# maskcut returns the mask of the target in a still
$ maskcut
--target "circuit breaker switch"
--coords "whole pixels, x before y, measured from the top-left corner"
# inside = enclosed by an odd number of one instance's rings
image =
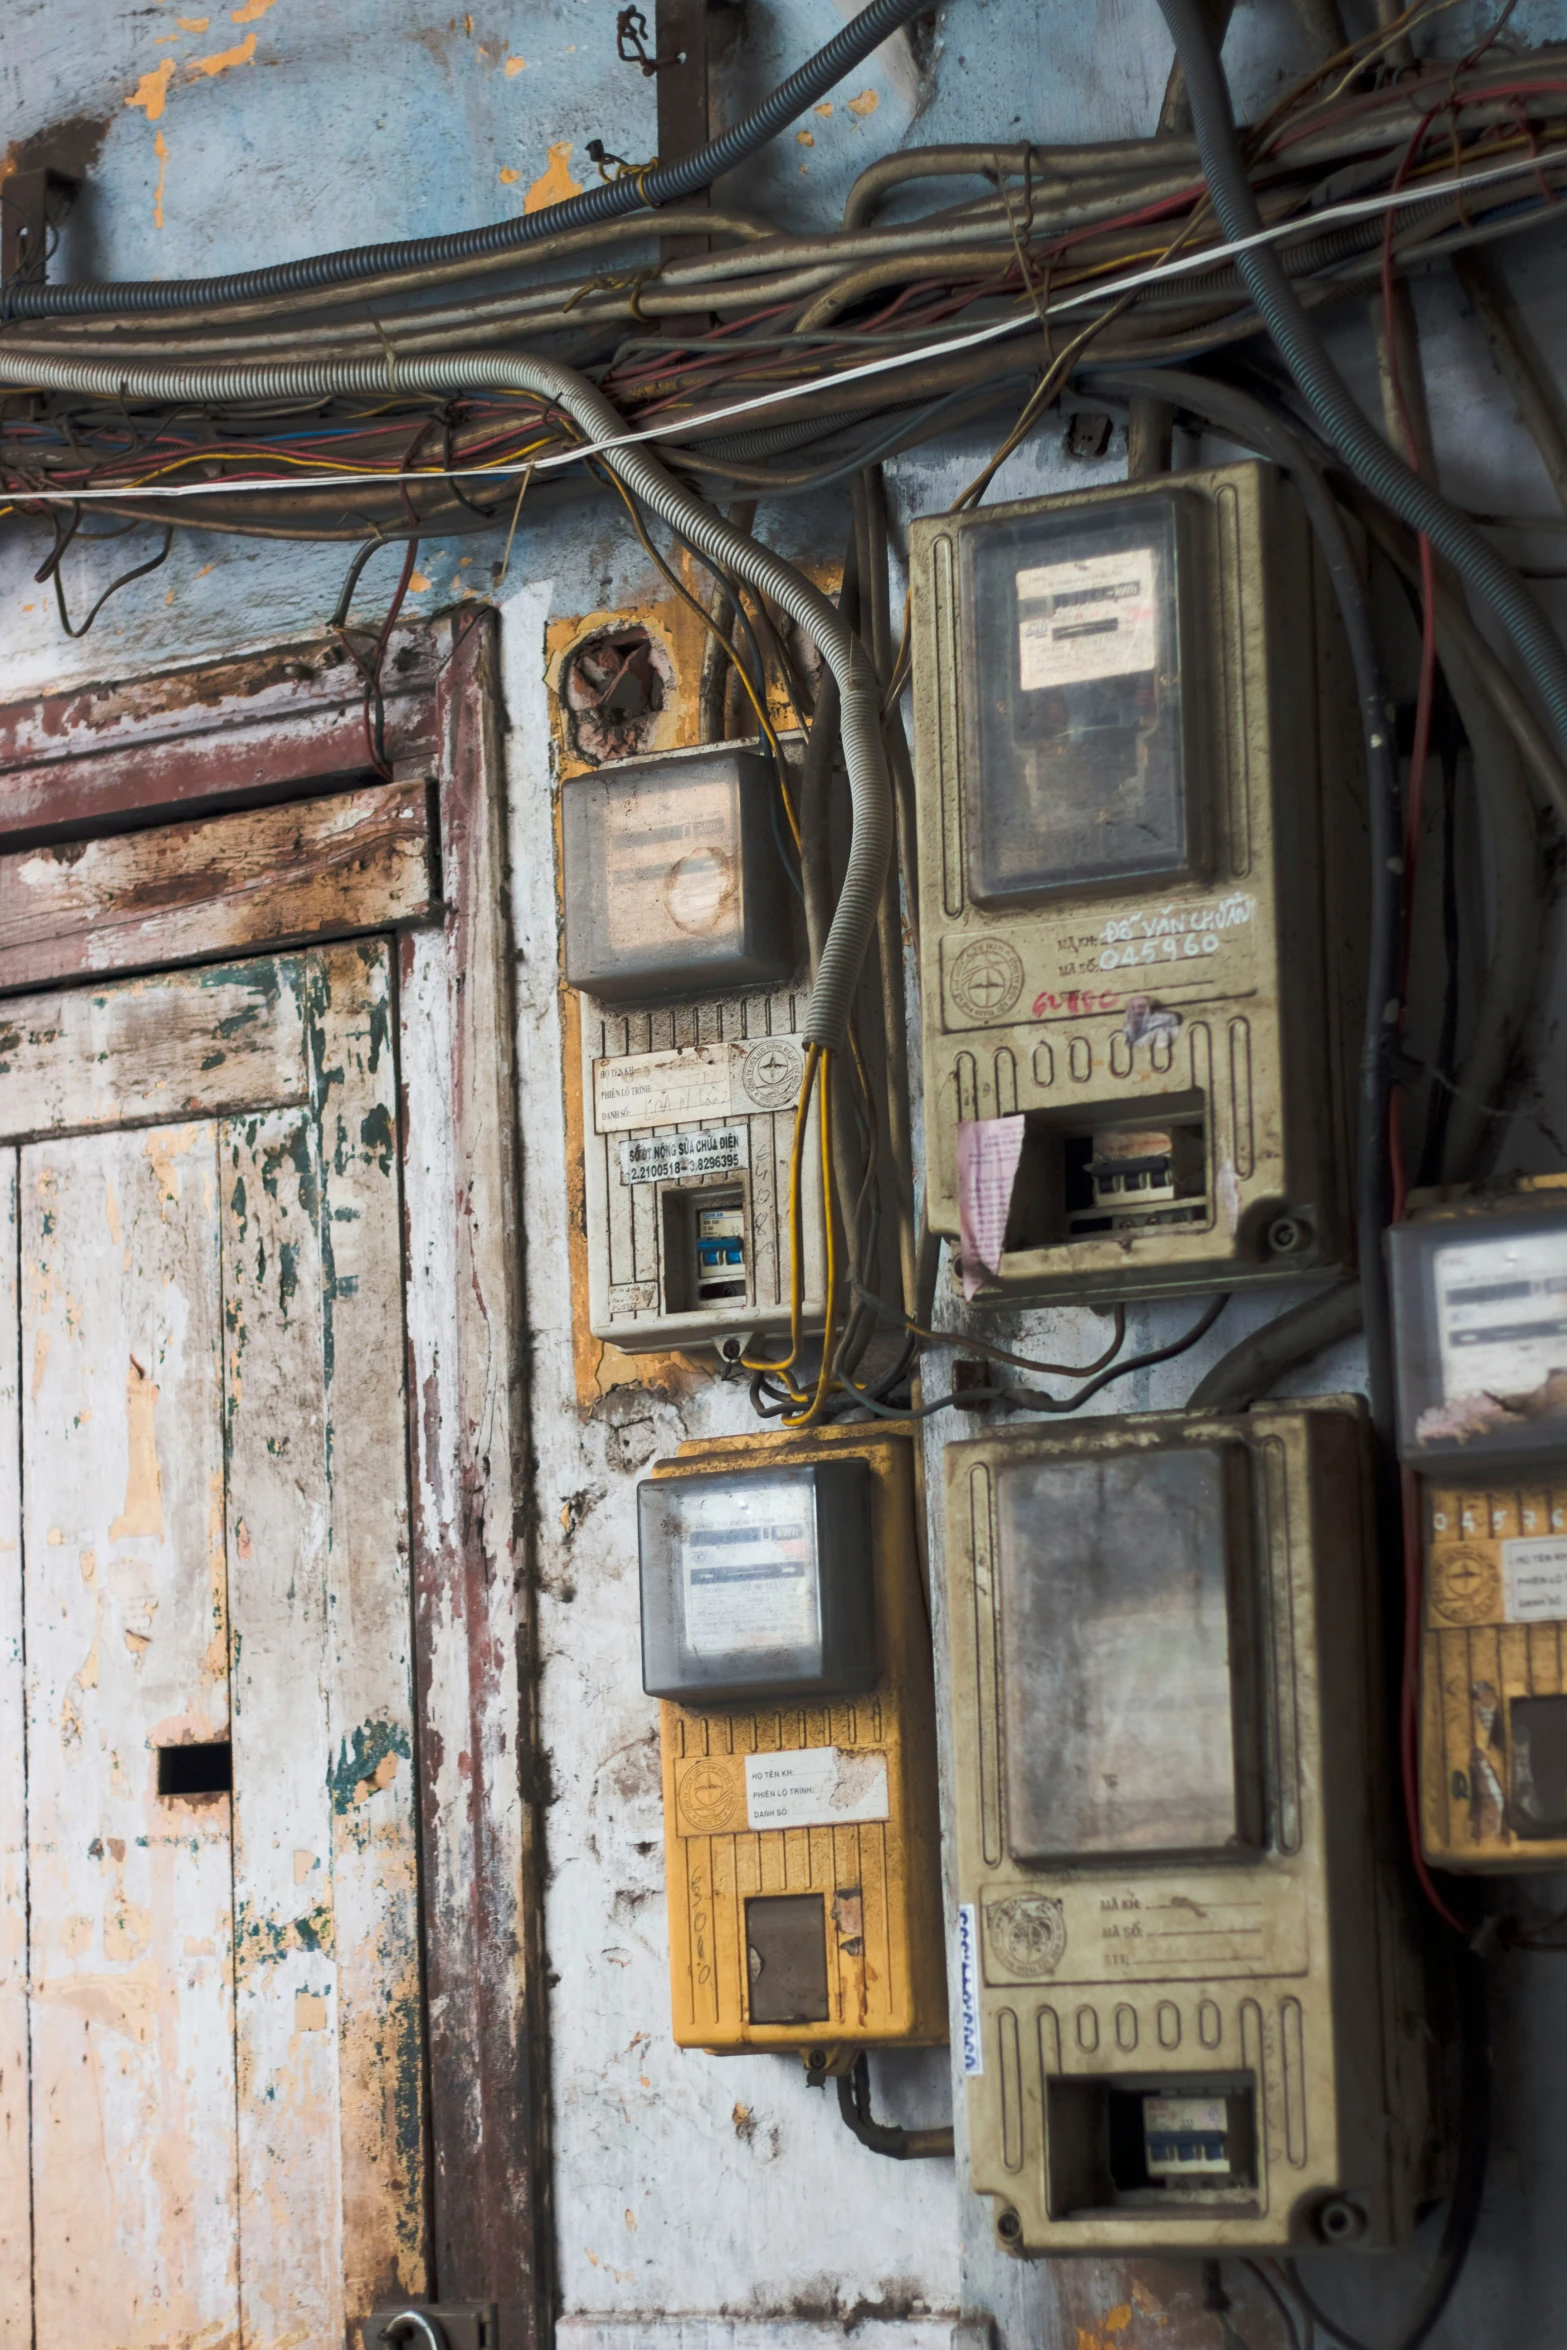
[[[1094,1209],[1138,1214],[1191,1197],[1202,1197],[1205,1187],[1204,1143],[1200,1123],[1185,1123],[1150,1129],[1107,1128],[1093,1133],[1086,1171],[1092,1183]],[[1080,1221],[1082,1211],[1069,1220]]]
[[[1217,2097],[1174,2096],[1149,2093],[1143,2096],[1144,2161],[1150,2180],[1177,2179],[1198,2176],[1228,2180],[1233,2174],[1228,2101]]]

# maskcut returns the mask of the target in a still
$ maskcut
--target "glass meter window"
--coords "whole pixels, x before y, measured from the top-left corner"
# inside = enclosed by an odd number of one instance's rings
[[[1203,844],[1189,743],[1192,691],[1183,645],[1197,549],[1189,498],[1176,493],[1068,511],[1011,517],[962,533],[964,799],[970,892],[976,903],[1000,905],[1091,885],[1174,879],[1199,869]]]
[[[876,1679],[868,1484],[863,1461],[823,1461],[792,1468],[698,1473],[646,1481],[638,1489],[644,1685],[649,1694],[688,1702],[850,1691],[870,1687]]]
[[[645,1001],[673,995],[707,995],[788,981],[795,961],[783,870],[773,835],[770,796],[776,789],[769,764],[751,753],[727,749],[633,761],[566,781],[562,790],[567,980],[603,1001]]]
[[[1396,1226],[1389,1236],[1393,1274],[1402,1451],[1415,1461],[1490,1460],[1567,1450],[1567,1211],[1526,1211],[1444,1217]]]
[[[1220,1445],[1011,1462],[997,1479],[1007,1837],[1014,1858],[1034,1861],[1224,1853],[1256,1842],[1259,1830],[1252,1647],[1247,1624],[1250,1556],[1247,1463],[1239,1447]]]

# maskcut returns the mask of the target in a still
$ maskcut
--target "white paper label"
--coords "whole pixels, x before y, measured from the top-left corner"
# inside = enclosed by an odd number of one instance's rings
[[[1155,597],[1155,552],[1149,547],[1020,570],[1017,576],[1020,686],[1027,691],[1153,670],[1157,661],[1157,609]]]
[[[823,1827],[884,1821],[889,1817],[887,1765],[884,1754],[849,1751],[831,1747],[745,1755],[748,1825],[752,1830]]]
[[[730,1048],[724,1044],[703,1044],[674,1051],[604,1060],[594,1064],[594,1124],[599,1133],[622,1132],[730,1115]]]
[[[1567,1619],[1567,1541],[1508,1539],[1501,1544],[1505,1620],[1511,1624]]]
[[[608,1058],[593,1064],[594,1128],[599,1134],[626,1133],[661,1126],[753,1115],[759,1112],[786,1113],[794,1108],[804,1070],[804,1050],[794,1037],[765,1037],[760,1039],[700,1044],[664,1052]]]
[[[957,1914],[958,1980],[963,2071],[966,2077],[982,2076],[984,2068],[979,1994],[977,1910],[973,1904],[959,1905]]]
[[[684,1500],[680,1542],[685,1645],[699,1658],[816,1649],[819,1642],[813,1499],[809,1489],[794,1485],[753,1484],[743,1495],[722,1489],[689,1492]]]
[[[748,1165],[748,1133],[743,1127],[729,1126],[669,1134],[641,1135],[621,1142],[619,1149],[622,1183],[629,1185],[658,1180],[687,1179],[739,1170]]]

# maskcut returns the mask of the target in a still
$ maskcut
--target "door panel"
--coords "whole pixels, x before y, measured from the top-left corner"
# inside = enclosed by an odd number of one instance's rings
[[[120,1131],[31,1146],[21,1153],[24,1636],[26,1640],[35,2307],[39,2338],[95,2344],[177,2337],[222,2342],[237,2329],[230,1807],[221,1795],[159,1796],[160,1774],[228,1735],[228,1648],[224,1562],[216,1127],[207,1124]]]
[[[31,2064],[0,2069],[0,2158],[26,2194],[30,2127],[36,2337],[105,2350],[341,2350],[346,2322],[424,2284],[423,2071],[415,1852],[402,1283],[391,968],[384,942],[366,943],[14,1003],[0,1045],[0,1137],[38,1135],[0,1156],[19,1203],[22,1298],[4,1314],[0,1387],[20,1373],[22,1461],[0,1434],[0,1546],[19,1485],[26,1498],[22,1547],[0,1558],[0,1869],[30,1872],[30,1950],[0,1942],[0,2065],[25,1959]],[[0,2313],[27,2299],[26,2248],[0,2184]],[[26,1852],[19,1806],[17,1618],[26,1634]]]

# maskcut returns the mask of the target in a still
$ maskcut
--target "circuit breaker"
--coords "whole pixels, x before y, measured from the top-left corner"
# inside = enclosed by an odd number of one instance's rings
[[[1418,1212],[1391,1232],[1401,1452],[1416,1474],[1424,1573],[1420,1750],[1422,1837],[1428,1859],[1448,1869],[1537,1871],[1567,1865],[1567,1240],[1567,1181],[1547,1176],[1415,1204]]]
[[[633,1353],[787,1331],[790,1321],[790,1179],[796,1105],[805,1066],[803,986],[771,764],[744,746],[723,745],[606,765],[561,786],[567,981],[581,991],[585,1207],[591,1332]],[[801,1168],[799,1210],[806,1326],[822,1313],[821,1189],[814,1109]]]
[[[960,1244],[969,1294],[1109,1299],[1324,1274],[1343,1268],[1352,1253],[1350,1110],[1364,976],[1363,755],[1340,634],[1295,494],[1270,467],[1249,463],[914,523],[911,550],[929,1224]]]
[[[1428,2185],[1430,2110],[1418,1964],[1385,1839],[1395,1818],[1378,1721],[1367,1419],[1357,1403],[1259,1406],[1244,1416],[1158,1414],[959,1443],[946,1453],[963,2048],[975,2189],[994,2198],[999,2241],[1020,2254],[1233,2251],[1400,2242]]]
[[[659,1697],[674,2040],[718,2054],[761,2049],[797,2053],[815,2071],[841,2069],[859,2048],[947,2039],[930,1632],[916,1539],[911,1444],[906,1433],[831,1428],[806,1436],[766,1435],[686,1445],[638,1488],[644,1684]]]

